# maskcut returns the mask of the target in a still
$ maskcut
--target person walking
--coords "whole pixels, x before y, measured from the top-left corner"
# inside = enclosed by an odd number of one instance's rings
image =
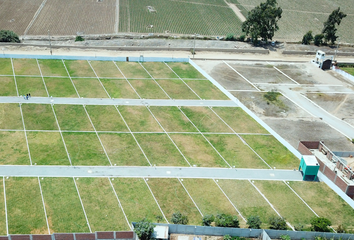
[[[28,94],[26,94],[26,100],[28,100]]]
[[[28,94],[30,98],[31,96],[30,92],[29,94]]]

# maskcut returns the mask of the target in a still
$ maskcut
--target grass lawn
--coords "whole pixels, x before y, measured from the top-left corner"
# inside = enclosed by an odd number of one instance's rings
[[[116,63],[126,78],[151,78],[149,75],[139,63],[135,62],[116,62]]]
[[[72,83],[70,79],[71,78],[45,78],[45,82],[50,96],[57,97],[78,97],[78,96]]]
[[[188,216],[189,223],[187,224],[194,225],[200,225],[201,223],[202,217],[192,201],[183,187],[177,179],[173,178],[151,178],[147,181],[153,193],[165,215],[169,222],[171,220],[172,214],[179,211],[183,214]]]
[[[3,75],[13,75],[12,65],[11,63],[11,59],[9,58],[1,58],[0,61],[0,74]]]
[[[58,130],[58,127],[52,110],[51,105],[47,104],[22,104],[22,109],[25,126],[27,130]]]
[[[172,142],[167,136],[166,134],[135,134],[136,138],[152,165],[156,164],[156,166],[188,166],[188,163],[184,159]]]
[[[254,181],[257,187],[266,197],[272,204],[277,211],[292,225],[296,225],[300,224],[306,227],[310,226],[310,219],[315,216],[313,213],[282,181]]]
[[[68,75],[65,68],[63,63],[62,60],[52,59],[40,59],[38,60],[42,73],[43,76],[65,76],[67,77]]]
[[[231,166],[235,166],[237,168],[269,168],[250,148],[243,144],[239,137],[235,135],[219,135],[211,134],[209,135],[205,135],[206,137],[219,152]]]
[[[95,133],[63,133],[64,139],[71,159],[72,165],[89,166],[93,165],[94,166],[106,166],[110,165],[110,164],[98,139]]]
[[[119,106],[119,110],[127,123],[132,132],[137,132],[164,132],[163,131],[156,121],[145,106]]]
[[[44,178],[41,182],[44,200],[46,205],[46,209],[48,217],[48,221],[50,226],[51,232],[60,233],[83,232],[89,232],[89,230],[76,188],[75,187],[74,182],[72,178]]]
[[[271,167],[275,167],[281,169],[297,169],[299,165],[299,160],[284,146],[277,140],[272,136],[248,135],[243,135],[242,138],[262,157]]]
[[[5,209],[4,196],[4,192],[3,185],[4,177],[0,178],[0,220],[0,235],[4,236],[5,235],[7,234],[6,225],[6,216]]]
[[[114,98],[134,99],[138,99],[139,98],[137,94],[136,94],[134,90],[125,79],[121,80],[115,79],[101,79],[101,81],[104,86],[111,97]]]
[[[170,134],[171,137],[188,160],[191,165],[195,165],[199,167],[228,167],[225,162],[210,145],[203,137],[201,134]]]
[[[129,80],[130,83],[134,88],[141,98],[148,99],[168,99],[168,97],[163,91],[156,83],[154,80],[149,79],[146,79],[142,80]]]
[[[212,179],[183,179],[183,183],[186,188],[201,211],[205,215],[210,214],[214,215],[224,213],[226,214],[237,215],[239,214],[237,212],[229,201],[221,191]],[[241,218],[238,219],[242,222]]]
[[[196,94],[192,93],[194,92],[188,88],[182,81],[178,79],[174,80],[163,80],[159,79],[161,80],[156,80],[160,85],[167,93],[172,99],[199,99]]]
[[[55,112],[60,126],[61,130],[92,131],[93,131],[93,128],[82,105],[54,105]]]
[[[93,71],[89,64],[86,60],[65,60],[65,64],[71,77],[96,77],[96,76]]]
[[[172,63],[167,63],[180,78],[185,79],[207,79],[198,71],[190,64],[186,62],[170,62]]]
[[[124,78],[123,76],[112,61],[90,61],[91,66],[92,66],[96,73],[98,77],[111,78],[111,77],[116,78]]]
[[[232,132],[227,125],[222,122],[209,108],[205,107],[181,107],[181,109],[187,116],[195,125],[201,132],[227,132],[231,133]]]
[[[17,75],[30,75],[41,76],[36,59],[13,59],[13,63],[16,76]]]
[[[115,164],[118,166],[149,166],[149,164],[142,152],[136,143],[134,139],[130,133],[124,134],[117,134],[111,133],[103,134],[99,134],[99,135],[102,142],[111,161],[113,165]]]
[[[196,128],[192,125],[192,124],[181,112],[177,107],[171,106],[166,107],[162,106],[163,107],[157,106],[151,106],[150,109],[154,115],[163,127],[167,132],[197,132]]]
[[[6,180],[6,195],[8,218],[9,234],[49,234],[48,231],[40,190],[37,178],[21,177],[12,177]]]
[[[213,109],[232,129],[238,133],[264,133],[268,134],[267,130],[264,128],[259,124],[250,116],[239,107],[213,107]]]
[[[116,192],[119,197],[120,201],[130,223],[131,222],[137,222],[145,218],[153,222],[157,222],[156,216],[160,216],[163,217],[161,212],[158,207],[153,197],[145,183],[142,178],[115,178],[111,179],[114,186]],[[164,219],[160,222],[166,223]]]
[[[62,139],[59,132],[28,132],[27,137],[29,145],[33,164],[42,165],[70,165],[64,146]]]
[[[76,181],[80,194],[92,231],[115,231],[130,230],[120,206],[108,179],[109,178],[80,178]]]
[[[89,78],[75,78],[77,79],[73,79],[73,81],[78,92],[80,96],[80,97],[89,98],[109,98],[109,97],[100,83],[97,79]]]
[[[323,182],[305,182],[289,182],[289,184],[306,202],[319,216],[327,218],[332,222],[332,226],[336,229],[338,225],[342,224],[344,226],[349,230],[354,230],[354,210],[337,194],[331,189]]]
[[[163,78],[167,79],[172,78],[178,78],[175,73],[168,68],[165,63],[161,62],[144,62],[142,64],[152,77],[156,79]]]
[[[88,105],[87,104],[86,109],[88,112],[92,122],[94,125],[97,131],[118,131],[127,132],[129,131],[121,117],[115,107],[111,105]]]
[[[30,93],[32,97],[48,97],[48,95],[45,89],[42,78],[21,77],[20,77],[16,77],[17,86],[18,86],[19,95],[22,96],[27,94]]]
[[[258,192],[248,181],[244,180],[218,180],[218,183],[223,190],[227,195],[232,202],[241,213],[246,219],[251,216],[259,216],[262,222],[263,222],[262,227],[267,229],[269,217],[276,215],[276,213]]]
[[[354,68],[352,67],[341,67],[340,69],[354,76]]]
[[[11,103],[2,103],[4,104],[0,104],[0,129],[23,129],[23,126],[21,114],[19,104]]]
[[[3,165],[7,164],[12,165],[30,165],[30,163],[26,141],[24,132],[0,132],[0,164]]]
[[[2,77],[4,76],[0,77],[0,87],[1,85],[0,92],[0,96],[17,96],[16,86],[13,77]]]
[[[198,94],[200,98],[204,99],[223,100],[228,100],[230,99],[213,84],[209,81],[191,80],[185,80],[186,84],[191,88]]]

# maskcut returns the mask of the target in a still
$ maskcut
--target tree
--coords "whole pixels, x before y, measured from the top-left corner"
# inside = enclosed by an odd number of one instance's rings
[[[239,228],[239,221],[237,217],[238,216],[234,216],[227,214],[217,214],[215,218],[215,225],[219,227],[230,227]]]
[[[140,240],[148,240],[151,238],[151,234],[153,233],[155,225],[149,221],[145,218],[135,224],[134,228],[134,232],[136,233]]]
[[[187,225],[189,220],[188,221],[188,217],[179,212],[176,212],[172,214],[171,222],[173,222],[173,224],[180,224]]]
[[[13,42],[20,43],[20,41],[18,35],[12,31],[8,30],[0,30],[0,42]]]
[[[281,17],[282,13],[282,9],[279,7],[277,7],[277,0],[266,0],[266,2],[261,4],[250,11],[248,14],[247,20],[242,24],[242,31],[246,33],[251,35],[253,43],[257,43],[259,36],[262,40],[267,41],[268,39],[272,40],[274,34],[279,28],[277,22]]]
[[[210,214],[212,215],[207,215],[203,216],[202,221],[202,225],[205,226],[210,226],[212,222],[213,222],[215,218],[214,215]]]
[[[261,229],[261,226],[262,222],[259,217],[260,216],[251,216],[247,219],[247,223],[249,226],[249,228],[256,229]]]
[[[302,44],[309,45],[313,39],[312,31],[308,31],[303,37],[302,42]]]
[[[323,44],[323,40],[324,36],[323,34],[317,34],[316,36],[315,34],[314,40],[314,44],[317,46],[319,46]]]
[[[331,224],[331,221],[326,218],[320,217],[315,217],[311,219],[311,229],[312,231],[323,232],[330,232],[330,229],[328,228]]]
[[[337,28],[336,29],[336,24],[339,26],[343,18],[347,16],[347,15],[340,11],[340,7],[337,8],[339,9],[334,10],[329,16],[326,22],[324,22],[324,27],[322,31],[323,35],[324,33],[324,38],[327,44],[330,40],[331,44],[334,44],[338,37],[336,34]]]
[[[287,229],[286,224],[286,222],[284,218],[280,217],[279,217],[273,216],[275,217],[270,217],[269,220],[270,229],[281,230],[285,230]]]

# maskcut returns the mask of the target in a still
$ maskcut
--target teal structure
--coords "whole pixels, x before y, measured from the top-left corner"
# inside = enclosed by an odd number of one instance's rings
[[[317,180],[317,176],[320,166],[315,156],[313,155],[303,155],[299,166],[299,170],[302,170],[303,174],[303,180],[311,180],[315,181]]]

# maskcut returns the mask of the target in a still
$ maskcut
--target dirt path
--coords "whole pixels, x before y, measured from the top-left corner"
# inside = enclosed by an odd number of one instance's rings
[[[247,21],[246,20],[245,16],[243,16],[243,15],[237,6],[234,4],[229,3],[225,0],[223,1],[232,9],[239,19],[243,22]]]
[[[349,95],[347,94],[344,99],[336,108],[332,113],[332,114],[336,114],[338,111],[346,101]]]

